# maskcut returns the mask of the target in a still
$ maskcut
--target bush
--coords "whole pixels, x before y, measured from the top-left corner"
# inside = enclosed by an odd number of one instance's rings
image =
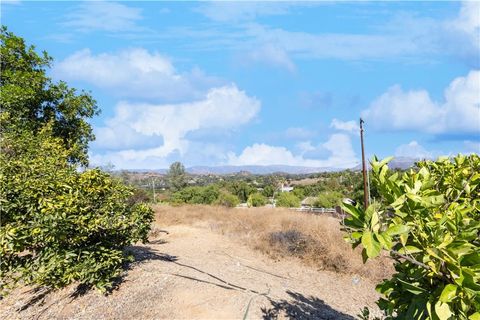
[[[249,207],[258,207],[265,206],[267,202],[267,199],[262,194],[258,193],[252,193],[248,198],[247,203]]]
[[[325,191],[321,193],[320,193],[317,198],[314,204],[315,207],[328,208],[333,208],[341,204],[341,199],[342,201],[343,196],[341,193],[333,191]]]
[[[216,199],[215,204],[227,207],[233,207],[237,206],[240,202],[238,198],[236,196],[226,192],[221,192],[217,200]]]
[[[120,274],[124,262],[127,258],[122,251],[124,247],[138,241],[145,241],[153,218],[152,210],[145,205],[131,201],[132,190],[107,174],[95,169],[79,172],[76,167],[68,162],[69,151],[65,149],[60,138],[52,138],[50,125],[35,135],[25,132],[3,132],[0,142],[0,181],[1,203],[0,213],[2,221],[0,228],[0,288],[4,290],[12,287],[19,281],[29,284],[53,287],[62,287],[76,281],[88,285],[93,285],[104,291],[112,287],[113,280]]]
[[[480,319],[480,157],[474,154],[469,156],[460,155],[452,159],[442,158],[435,162],[431,161],[418,162],[418,170],[410,170],[400,176],[398,172],[390,173],[387,164],[389,159],[379,162],[375,159],[372,164],[373,173],[372,178],[381,197],[381,202],[374,203],[365,210],[358,206],[344,205],[344,210],[351,215],[345,221],[345,229],[349,234],[349,239],[355,247],[361,243],[365,260],[379,255],[382,249],[387,250],[395,261],[395,275],[377,286],[377,290],[385,296],[378,301],[379,307],[384,310],[388,319]]]
[[[281,207],[300,207],[301,200],[293,194],[291,193],[286,192],[282,192],[277,196],[276,201],[276,206]]]
[[[178,204],[186,203],[187,204],[212,204],[220,197],[220,192],[217,186],[211,185],[204,187],[197,186],[191,187],[187,187],[181,190],[174,193],[171,198],[171,202]]]

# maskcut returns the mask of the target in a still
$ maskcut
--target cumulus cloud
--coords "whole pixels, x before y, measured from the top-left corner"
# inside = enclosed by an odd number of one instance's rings
[[[471,43],[478,48],[480,47],[480,2],[476,1],[463,1],[460,10],[458,17],[451,21],[446,23],[447,27],[451,27],[458,30],[463,32],[466,36],[470,38]]]
[[[467,76],[455,78],[444,91],[444,102],[434,102],[426,90],[418,90],[404,91],[398,84],[392,87],[372,102],[368,109],[364,110],[362,114],[371,127],[385,131],[406,130],[417,131],[435,134],[447,134],[476,133],[480,132],[480,71],[474,69]]]
[[[420,145],[417,141],[414,140],[410,142],[411,143],[401,145],[395,149],[395,156],[398,157],[404,157],[418,159],[429,159],[433,158],[433,154],[425,149],[424,147]]]
[[[89,1],[81,4],[74,9],[74,11],[67,15],[63,25],[83,32],[98,30],[110,32],[133,31],[142,29],[137,24],[137,22],[143,19],[141,12],[142,9],[130,7],[120,3],[104,1]]]
[[[205,75],[200,69],[194,69],[188,73],[179,73],[175,68],[169,58],[157,52],[151,53],[144,49],[138,48],[132,48],[112,54],[108,53],[93,54],[89,49],[79,50],[54,66],[54,75],[61,79],[83,81],[90,83],[100,88],[109,90],[113,94],[120,97],[137,98],[158,98],[171,101],[185,99],[193,99],[201,97],[211,85],[219,84],[219,80]]]
[[[188,133],[201,129],[218,128],[229,130],[245,124],[252,120],[260,110],[260,101],[253,97],[249,97],[245,92],[240,90],[234,84],[211,89],[202,100],[187,103],[158,105],[141,103],[120,102],[116,107],[115,116],[107,121],[105,126],[96,129],[97,139],[93,147],[109,150],[102,155],[96,154],[92,156],[92,162],[101,163],[111,162],[116,165],[120,163],[123,167],[141,163],[145,164],[147,160],[156,159],[156,163],[175,153],[183,155],[188,152],[190,144],[189,140],[185,138]],[[148,141],[149,147],[138,149],[139,141]]]
[[[353,134],[359,135],[359,126],[356,121],[352,120],[348,121],[342,121],[335,118],[334,118],[330,124],[330,128],[332,128],[336,130],[343,131]]]
[[[273,146],[265,144],[254,144],[245,148],[239,155],[232,153],[228,153],[228,164],[233,165],[285,165],[298,166],[321,167],[347,168],[355,166],[358,161],[354,152],[352,146],[349,136],[344,134],[332,134],[327,141],[315,147],[310,143],[304,143],[304,147],[310,152],[318,148],[328,151],[328,156],[322,159],[305,157],[305,154],[296,155],[286,148],[281,146]]]

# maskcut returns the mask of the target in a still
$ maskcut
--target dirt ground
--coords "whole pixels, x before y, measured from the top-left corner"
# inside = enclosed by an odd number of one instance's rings
[[[146,245],[138,245],[131,248],[137,259],[125,275],[117,290],[106,297],[93,289],[85,293],[73,286],[54,292],[34,291],[27,288],[17,289],[0,302],[0,319],[353,319],[365,305],[376,311],[374,302],[378,297],[370,280],[354,275],[339,274],[331,271],[321,271],[301,263],[298,259],[286,258],[275,260],[242,244],[233,238],[216,233],[205,224],[175,225],[167,227],[168,234],[162,233]]]

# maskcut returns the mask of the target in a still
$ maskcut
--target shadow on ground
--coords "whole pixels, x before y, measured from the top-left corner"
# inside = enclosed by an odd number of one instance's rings
[[[133,255],[134,259],[133,263],[128,264],[127,267],[129,269],[137,263],[140,263],[145,261],[154,260],[159,260],[164,261],[173,262],[177,261],[177,257],[175,256],[157,252],[148,247],[140,246],[130,246],[126,248],[126,253],[129,253]]]
[[[156,252],[147,247],[139,246],[130,246],[125,249],[125,253],[133,255],[134,261],[127,263],[125,263],[124,268],[125,271],[132,269],[136,264],[151,260],[159,260],[171,262],[176,262],[178,257]],[[23,311],[33,306],[44,304],[46,296],[54,290],[48,287],[36,287],[26,292],[26,294],[30,294],[30,298],[15,310],[18,312]],[[91,285],[79,284],[71,293],[56,301],[53,303],[58,303],[63,300],[69,298],[69,303],[70,302],[86,294],[94,288]],[[124,274],[114,279],[112,286],[104,293],[108,295],[115,290],[118,290],[120,286],[125,280],[126,272]],[[44,312],[49,306],[41,311]]]
[[[351,320],[356,319],[349,315],[333,309],[322,300],[312,296],[308,297],[296,292],[287,291],[291,299],[275,301],[269,298],[272,308],[262,308],[261,310],[263,314],[263,319],[278,319],[278,317],[292,319],[310,319],[332,320],[336,319],[345,320]]]

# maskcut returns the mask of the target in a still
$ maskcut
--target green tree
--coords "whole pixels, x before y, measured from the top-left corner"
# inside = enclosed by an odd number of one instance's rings
[[[37,55],[34,47],[26,45],[24,40],[10,32],[3,26],[0,30],[1,47],[0,52],[1,69],[0,84],[1,88],[0,95],[0,109],[2,113],[10,113],[9,117],[4,118],[1,130],[4,132],[18,128],[38,133],[47,123],[52,123],[52,132],[53,136],[60,138],[64,146],[69,152],[69,160],[84,165],[88,165],[88,143],[94,139],[91,125],[86,120],[99,113],[95,100],[88,94],[83,91],[79,93],[64,82],[53,83],[46,73],[52,61],[46,52]]]
[[[362,244],[364,260],[378,256],[385,249],[394,260],[395,274],[378,285],[377,290],[384,295],[378,302],[379,307],[384,310],[388,319],[480,319],[480,156],[473,154],[468,156],[459,155],[453,159],[441,158],[436,161],[424,161],[417,163],[417,169],[412,169],[402,174],[390,171],[387,164],[390,159],[386,159],[380,162],[375,159],[372,163],[372,179],[377,187],[379,199],[365,210],[361,206],[344,205],[344,210],[351,216],[345,220],[344,230],[348,232],[348,240],[355,246]]]
[[[185,169],[184,165],[180,162],[175,162],[171,164],[169,169],[167,173],[167,179],[170,189],[174,192],[178,191],[185,187],[187,183],[187,178]]]
[[[245,203],[248,199],[249,195],[254,192],[255,192],[255,188],[254,188],[250,185],[244,181],[235,181],[231,183],[227,186],[227,187],[231,193],[237,196],[242,203]]]
[[[144,204],[138,203],[132,197],[134,192],[117,179],[97,169],[81,172],[69,161],[71,149],[66,149],[61,138],[53,136],[54,124],[50,124],[35,134],[21,129],[4,132],[0,139],[0,191],[1,199],[0,214],[2,222],[0,228],[0,290],[8,289],[20,281],[26,284],[53,287],[62,287],[76,281],[105,290],[111,288],[113,281],[120,273],[126,258],[123,248],[137,241],[145,241],[153,218],[152,210]],[[0,119],[10,121],[7,113],[3,113]]]
[[[266,197],[273,197],[275,192],[276,188],[274,185],[268,184],[266,185],[265,185],[262,191],[262,194]]]
[[[332,191],[324,191],[319,194],[314,204],[314,206],[324,208],[333,208],[341,204],[341,199],[342,201],[343,196],[340,192]]]
[[[240,202],[237,196],[231,194],[227,192],[221,192],[219,196],[215,201],[214,204],[223,206],[228,207],[233,207],[237,206]]]
[[[286,192],[282,192],[277,196],[276,201],[276,206],[281,207],[300,207],[301,201],[301,200],[292,193]]]
[[[187,187],[180,190],[176,192],[172,195],[171,200],[173,203],[180,204],[184,203],[191,204],[211,204],[215,202],[218,198],[220,194],[218,187],[214,185],[204,187],[198,186]]]
[[[267,201],[267,199],[261,193],[255,192],[257,193],[252,193],[248,198],[247,202],[248,206],[253,207],[261,207],[266,205]]]

